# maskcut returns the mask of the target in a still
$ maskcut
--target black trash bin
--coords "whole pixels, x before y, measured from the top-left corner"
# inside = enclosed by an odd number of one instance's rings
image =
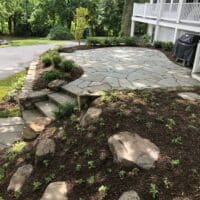
[[[199,40],[200,42],[200,37],[199,35],[189,34],[184,34],[177,40],[175,45],[173,49],[173,54],[176,58],[177,62],[178,60],[182,60],[184,65],[190,66],[193,65],[195,57],[197,47]]]

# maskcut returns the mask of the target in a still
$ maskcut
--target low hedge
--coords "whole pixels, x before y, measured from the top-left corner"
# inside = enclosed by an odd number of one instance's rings
[[[173,47],[174,46],[172,42],[165,42],[159,41],[155,41],[154,43],[154,47],[157,49],[162,49],[168,51],[172,51]]]
[[[112,46],[121,46],[119,45],[124,46],[122,45],[127,46],[137,46],[137,39],[134,37],[123,37],[125,38],[117,37],[101,37],[103,38],[99,37],[88,37],[87,40],[87,44],[91,46],[103,46],[107,47]]]

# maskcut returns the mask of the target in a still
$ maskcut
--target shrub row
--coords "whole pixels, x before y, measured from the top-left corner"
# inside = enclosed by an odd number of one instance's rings
[[[74,62],[75,61],[70,60],[66,60],[64,57],[60,56],[58,52],[56,51],[52,51],[52,50],[47,52],[41,56],[41,60],[45,67],[48,67],[52,65],[57,69],[64,72],[68,72],[69,74],[73,68],[74,67],[76,66]]]
[[[172,51],[173,47],[173,43],[171,42],[167,42],[155,41],[154,43],[154,47],[157,49],[162,49],[168,51]]]
[[[139,38],[135,37],[122,37],[124,38],[118,37],[102,38],[100,37],[89,37],[87,40],[87,44],[91,46],[107,47],[110,46],[119,46],[123,45],[128,46],[149,46],[150,44],[150,37],[147,35],[143,35],[143,36]],[[155,42],[154,43],[154,47],[158,49],[162,49],[167,51],[171,51],[173,47],[173,43],[171,42],[165,42],[157,41]]]
[[[106,38],[96,37],[88,37],[87,40],[87,44],[91,46],[107,46],[105,47],[112,46],[117,46],[121,45],[132,46],[136,46],[137,44],[137,39],[134,37],[126,37],[122,38],[120,37],[110,37]]]

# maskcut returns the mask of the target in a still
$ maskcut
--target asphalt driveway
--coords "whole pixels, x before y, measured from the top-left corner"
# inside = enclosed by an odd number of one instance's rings
[[[56,44],[46,44],[42,45],[36,45],[26,46],[12,47],[0,48],[0,80],[12,74],[20,71],[29,66],[29,63],[36,57],[49,49],[56,47]],[[70,42],[65,42],[64,41],[63,46],[71,46],[78,45],[76,44],[78,43],[69,41]]]

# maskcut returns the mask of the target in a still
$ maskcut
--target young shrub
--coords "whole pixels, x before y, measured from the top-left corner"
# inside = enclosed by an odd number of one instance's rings
[[[167,51],[172,51],[173,47],[173,43],[171,42],[163,42],[161,43],[162,49],[163,49]]]
[[[58,26],[53,27],[50,31],[47,37],[51,40],[68,40],[73,39],[73,37],[71,33],[70,32],[67,27],[64,27],[60,25],[56,25]]]
[[[50,71],[44,72],[42,76],[43,80],[47,82],[48,83],[52,81],[60,78],[60,73],[56,70],[52,70]]]
[[[127,37],[123,38],[123,40],[126,46],[135,46],[136,44],[136,39],[133,37]]]
[[[154,43],[154,47],[158,49],[161,49],[162,47],[162,42],[158,41],[155,41]]]
[[[62,60],[62,57],[60,55],[56,55],[56,54],[52,56],[52,62],[55,68],[59,68],[59,66]]]
[[[104,38],[104,45],[107,47],[112,46],[112,42],[110,38],[106,38],[105,40]]]
[[[78,42],[80,46],[80,41],[83,36],[84,29],[85,29],[88,24],[88,20],[87,17],[89,13],[88,9],[87,8],[79,7],[78,9],[77,7],[74,15],[73,23],[72,21],[71,26],[71,31],[74,36],[74,37]]]
[[[58,110],[54,112],[54,113],[56,120],[57,120],[61,119],[65,117],[69,117],[74,113],[75,109],[75,105],[70,103],[67,103],[67,104],[60,106],[59,106]]]
[[[113,37],[115,38],[111,38],[112,45],[117,46],[119,46],[121,42],[121,38]]]
[[[52,63],[51,57],[49,55],[45,55],[41,57],[41,60],[45,67],[49,67]]]
[[[62,60],[60,64],[60,69],[65,72],[71,72],[71,71],[75,66],[75,64],[73,60]]]

